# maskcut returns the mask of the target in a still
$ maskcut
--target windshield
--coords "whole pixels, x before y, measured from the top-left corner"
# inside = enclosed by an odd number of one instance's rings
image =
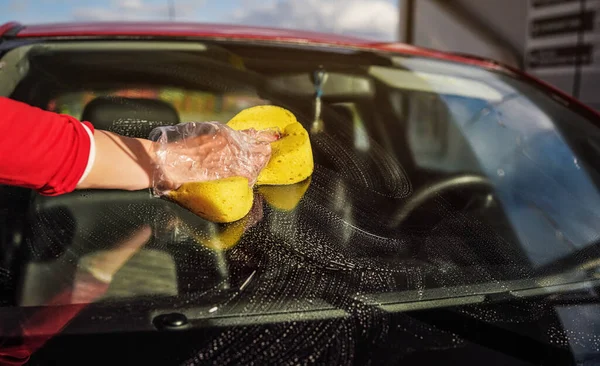
[[[465,68],[448,68],[440,63],[437,70],[429,63],[421,69],[418,62],[398,60],[418,72],[423,69],[448,78],[443,85],[455,85],[454,93],[435,93],[435,102],[427,101],[431,93],[416,93],[410,96],[409,140],[417,165],[426,169],[457,173],[463,171],[476,172],[490,179],[494,187],[494,193],[508,216],[512,230],[516,233],[526,256],[534,268],[547,265],[596,243],[599,234],[597,222],[599,212],[597,147],[599,132],[595,124],[558,103],[540,90],[509,77],[489,72],[483,73]],[[401,87],[406,78],[399,73],[396,78],[388,71],[388,83]],[[397,90],[391,98],[402,98],[402,92]],[[424,84],[428,84],[428,74],[422,79]],[[428,132],[445,129],[443,133]]]
[[[309,132],[316,167],[309,180],[290,186],[256,188],[255,204],[249,216],[233,224],[219,225],[202,220],[174,203],[152,197],[151,192],[79,191],[57,198],[3,186],[3,219],[7,291],[4,303],[28,322],[27,308],[96,303],[61,331],[72,334],[164,329],[164,314],[180,314],[194,327],[217,326],[233,330],[213,336],[199,352],[215,362],[232,355],[225,351],[256,338],[269,345],[281,338],[286,345],[311,343],[313,357],[346,363],[352,351],[330,351],[337,335],[340,347],[356,348],[351,339],[363,328],[368,345],[392,335],[389,314],[461,306],[461,316],[493,324],[533,323],[546,314],[545,299],[518,309],[491,311],[482,304],[496,301],[495,295],[523,298],[589,289],[596,285],[593,273],[599,262],[600,198],[598,187],[600,136],[596,123],[553,98],[549,93],[508,73],[442,61],[365,52],[234,44],[171,43],[121,42],[58,42],[20,47],[4,54],[3,94],[74,117],[99,116],[89,103],[97,97],[142,98],[157,102],[145,107],[159,115],[165,103],[175,108],[177,119],[153,120],[131,109],[109,119],[90,120],[97,127],[145,138],[153,126],[192,121],[226,120],[250,105],[275,104],[291,110]],[[454,348],[465,344],[456,329],[437,330],[394,318],[400,328],[413,337],[410,349]],[[232,359],[241,364],[259,357],[256,350],[238,354]],[[545,345],[553,345],[551,332],[527,334]],[[244,335],[244,326],[254,326],[258,338]],[[352,329],[338,323],[349,317],[357,320]],[[123,322],[123,308],[135,315]],[[274,331],[265,324],[284,324]]]

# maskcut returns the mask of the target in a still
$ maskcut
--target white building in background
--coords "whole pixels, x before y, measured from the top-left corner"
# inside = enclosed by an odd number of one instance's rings
[[[600,0],[529,0],[526,40],[525,65],[526,71],[556,86],[595,108],[600,110],[600,54],[598,50],[600,45],[599,18]]]
[[[598,50],[600,45],[600,0],[403,0],[399,0],[400,16],[400,41],[407,41],[407,35],[402,25],[407,23],[407,4],[413,2],[411,43],[419,46],[486,57],[514,66],[522,67],[528,72],[578,98],[588,105],[600,110],[600,55]],[[584,63],[579,68],[577,61]]]

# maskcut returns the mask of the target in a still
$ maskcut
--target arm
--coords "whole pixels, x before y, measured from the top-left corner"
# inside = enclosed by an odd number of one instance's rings
[[[0,184],[13,185],[34,189],[45,195],[57,195],[70,192],[76,189],[108,189],[139,190],[151,187],[153,174],[157,161],[164,175],[163,184],[170,189],[175,189],[186,181],[211,179],[250,172],[249,180],[252,181],[268,161],[271,153],[269,142],[276,140],[280,135],[272,131],[257,132],[252,130],[236,132],[232,130],[226,132],[224,128],[213,129],[203,134],[204,129],[199,128],[199,134],[190,136],[182,141],[170,143],[166,142],[162,145],[164,161],[156,160],[154,149],[161,144],[145,139],[125,137],[107,131],[95,130],[91,123],[78,121],[75,117],[46,111],[0,96]],[[226,163],[236,162],[243,157],[246,164],[240,173]],[[229,135],[243,133],[235,138]]]
[[[104,131],[97,130],[88,122],[81,122],[72,117],[42,110],[4,97],[0,97],[0,184],[15,185],[34,189],[45,195],[55,195],[70,192],[77,188],[98,188],[131,190],[149,188],[152,166],[150,156],[151,144],[149,140],[129,138]]]
[[[140,190],[151,187],[153,163],[151,156],[152,152],[152,141],[145,139],[133,138],[122,136],[106,131],[96,130],[94,134],[95,152],[94,161],[88,175],[77,185],[77,189],[95,189],[99,188],[106,189]]]

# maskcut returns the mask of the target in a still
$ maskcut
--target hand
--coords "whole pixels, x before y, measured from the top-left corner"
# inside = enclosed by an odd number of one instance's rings
[[[250,185],[254,184],[260,172],[267,164],[271,155],[270,143],[278,139],[280,135],[275,131],[258,131],[254,130],[236,131],[222,124],[214,122],[202,123],[193,122],[166,128],[160,131],[160,136],[154,144],[156,170],[154,175],[155,187],[159,194],[163,194],[187,182],[200,182],[238,176],[246,177]]]

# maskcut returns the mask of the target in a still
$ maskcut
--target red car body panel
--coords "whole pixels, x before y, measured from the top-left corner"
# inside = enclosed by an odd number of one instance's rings
[[[21,24],[17,22],[10,22],[0,25],[0,37],[4,35],[4,34],[12,29],[16,28],[21,26]]]
[[[279,40],[291,42],[341,44],[354,44],[367,43],[369,42],[358,38],[302,31],[260,27],[252,27],[236,25],[229,25],[194,23],[137,22],[93,22],[91,23],[66,23],[24,26],[18,33],[17,37],[100,36],[137,36],[194,37],[213,37],[247,39],[260,39]]]
[[[492,61],[466,57],[421,48],[398,43],[379,43],[364,39],[331,34],[285,29],[231,25],[192,23],[138,22],[95,22],[91,23],[67,23],[23,26],[17,23],[8,23],[0,29],[0,34],[14,28],[19,27],[13,34],[17,38],[68,37],[109,37],[113,36],[164,37],[192,37],[214,39],[266,41],[296,44],[332,46],[339,46],[401,53],[411,55],[436,58],[489,68],[501,68],[498,64]]]
[[[600,113],[569,95],[536,78],[517,69],[491,60],[449,53],[422,48],[400,43],[384,43],[358,38],[329,34],[287,29],[216,24],[189,23],[149,22],[102,22],[80,23],[66,23],[31,25],[22,25],[16,22],[10,22],[0,26],[0,37],[10,32],[12,37],[24,39],[29,38],[42,38],[115,37],[119,36],[144,37],[186,37],[210,39],[259,41],[322,46],[337,46],[375,51],[391,52],[404,55],[424,57],[471,65],[499,71],[507,71],[539,86],[561,98],[582,108],[600,118]]]

